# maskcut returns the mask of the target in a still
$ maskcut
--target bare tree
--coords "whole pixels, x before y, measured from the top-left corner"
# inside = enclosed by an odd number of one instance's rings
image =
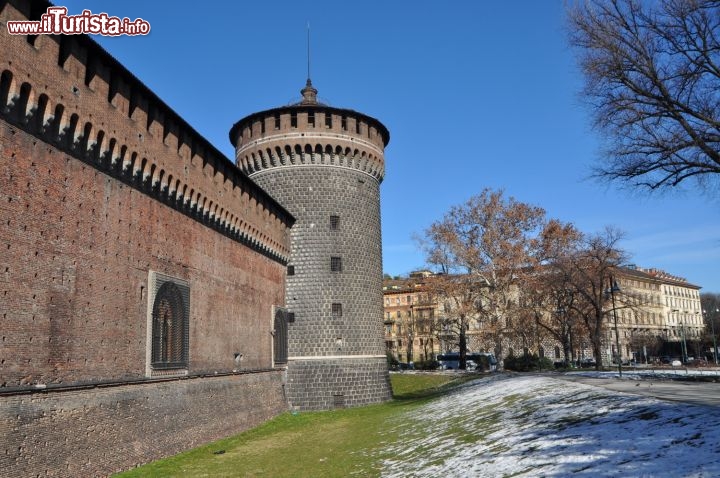
[[[612,228],[606,228],[604,232],[584,237],[579,249],[564,257],[560,257],[552,263],[552,267],[556,268],[566,277],[574,298],[569,307],[570,312],[580,317],[588,334],[598,369],[602,364],[602,350],[603,336],[606,331],[610,316],[614,311],[608,308],[608,292],[613,285],[613,276],[620,265],[626,261],[626,254],[617,246],[623,234]]]
[[[595,124],[606,137],[605,157],[596,170],[596,176],[606,179],[626,181],[633,185],[655,190],[675,186],[691,177],[706,185],[717,181],[714,173],[720,172],[720,0],[663,0],[658,2],[633,0],[589,0],[576,3],[569,11],[570,42],[578,51],[580,65],[585,77],[584,95],[592,106]]]
[[[441,220],[434,223],[426,230],[422,243],[427,255],[427,262],[445,274],[445,279],[436,281],[436,292],[439,303],[447,304],[445,326],[457,330],[462,364],[466,351],[466,332],[472,323],[477,324],[484,339],[494,344],[494,351],[499,360],[503,355],[503,340],[511,334],[513,313],[518,307],[517,282],[533,266],[535,258],[534,250],[538,243],[536,236],[544,223],[545,213],[543,209],[504,197],[503,192],[486,189],[462,205],[453,207]]]
[[[702,311],[706,328],[705,341],[712,352],[712,359],[715,363],[718,356],[717,351],[717,335],[720,331],[720,293],[702,293],[700,296]]]
[[[573,338],[583,335],[583,324],[575,310],[575,293],[571,284],[567,282],[563,274],[556,271],[546,270],[541,270],[536,277],[537,281],[533,283],[526,281],[525,286],[521,292],[525,297],[524,306],[524,315],[531,315],[537,326],[549,335],[556,342],[560,344],[562,348],[565,366],[572,360]]]
[[[546,224],[541,233],[538,251],[538,265],[535,272],[527,277],[521,290],[523,298],[525,315],[531,315],[538,327],[562,346],[566,367],[573,357],[573,339],[581,343],[576,338],[585,336],[584,325],[577,313],[576,294],[572,281],[574,276],[570,267],[559,267],[580,251],[583,235],[571,224],[552,219]]]
[[[701,306],[704,311],[709,312],[713,312],[720,308],[720,293],[715,293],[705,292],[700,294]]]
[[[477,304],[482,300],[482,288],[487,287],[470,274],[444,274],[434,277],[429,283],[429,291],[436,302],[441,305],[442,315],[434,322],[436,335],[440,341],[448,345],[457,346],[459,353],[459,369],[465,369],[468,346],[467,333],[472,322],[480,320],[480,311]]]

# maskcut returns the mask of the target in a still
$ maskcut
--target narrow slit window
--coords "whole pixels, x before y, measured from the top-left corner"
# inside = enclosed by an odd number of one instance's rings
[[[342,312],[343,314],[342,308],[342,304],[340,303],[332,303],[332,317],[334,318],[338,318],[342,317]]]
[[[340,216],[336,215],[331,215],[330,218],[330,229],[333,230],[338,230],[340,225]]]
[[[315,113],[313,112],[308,112],[308,125],[312,127],[315,127]]]

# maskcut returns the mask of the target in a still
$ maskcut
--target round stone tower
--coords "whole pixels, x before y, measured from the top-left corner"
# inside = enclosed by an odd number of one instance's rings
[[[291,232],[291,253],[287,276],[288,344],[287,391],[290,407],[302,410],[318,410],[361,405],[388,400],[391,395],[385,353],[383,324],[380,201],[379,187],[384,175],[384,148],[389,142],[389,132],[378,120],[352,110],[332,107],[318,102],[317,91],[308,79],[299,103],[251,114],[238,122],[230,130],[230,139],[236,150],[236,164],[294,215],[296,220]]]

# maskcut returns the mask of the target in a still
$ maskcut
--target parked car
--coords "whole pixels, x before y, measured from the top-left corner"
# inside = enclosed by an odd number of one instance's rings
[[[470,370],[489,371],[493,372],[497,370],[497,361],[494,355],[489,353],[476,353],[468,352],[466,355],[466,370]],[[451,352],[437,355],[436,359],[441,369],[446,370],[455,370],[459,369],[459,353],[455,352]]]
[[[581,359],[580,366],[582,368],[592,368],[596,366],[596,362],[591,358],[586,358],[582,360]]]

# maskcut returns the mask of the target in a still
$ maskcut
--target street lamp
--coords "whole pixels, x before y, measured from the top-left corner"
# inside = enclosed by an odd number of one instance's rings
[[[614,324],[616,344],[619,377],[622,378],[622,367],[621,352],[619,344],[619,335],[617,321],[617,317],[615,301],[615,292],[620,292],[620,288],[617,283],[611,275],[610,278],[610,284],[609,293],[611,297],[612,303],[612,307],[614,320]]]
[[[717,345],[715,332],[714,325],[714,317],[710,317],[710,311],[703,310],[704,315],[705,313],[706,318],[710,320],[713,342],[713,354],[714,362],[717,367],[718,364],[717,349]],[[720,308],[716,308],[715,312],[716,316],[720,311]]]
[[[685,333],[684,324],[681,322],[679,323],[681,335],[681,348],[682,360],[683,364],[687,364],[687,347]],[[679,309],[672,309],[671,313],[680,313]]]

